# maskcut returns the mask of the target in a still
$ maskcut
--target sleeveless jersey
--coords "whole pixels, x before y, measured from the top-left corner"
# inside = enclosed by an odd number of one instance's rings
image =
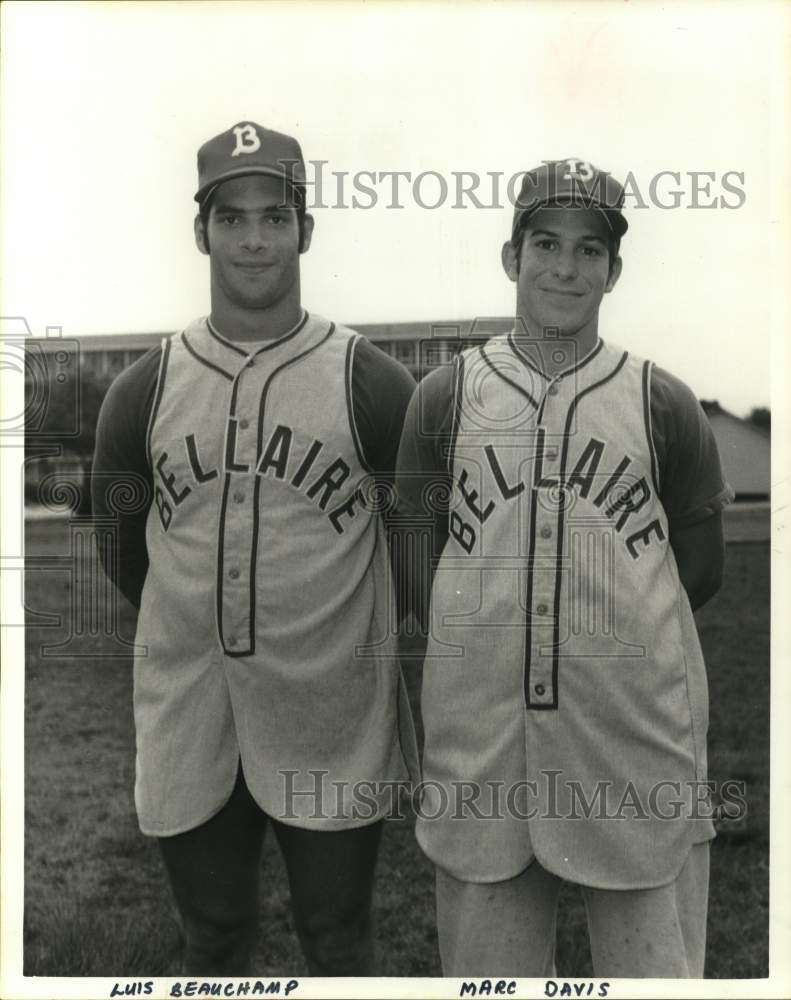
[[[457,371],[455,424],[449,466],[453,484],[448,538],[436,572],[431,599],[432,617],[422,697],[425,732],[424,778],[427,784],[416,832],[422,847],[437,864],[465,881],[497,881],[516,876],[533,858],[564,879],[606,889],[645,888],[670,882],[679,873],[691,844],[714,836],[705,809],[707,699],[705,669],[692,613],[670,548],[667,516],[660,501],[648,406],[652,366],[602,342],[579,364],[550,380],[534,367],[509,334],[462,354]],[[474,788],[484,793],[468,807]],[[645,856],[652,858],[647,882]]]
[[[355,782],[405,780],[415,760],[414,736],[395,649],[389,560],[382,519],[367,489],[370,483],[350,405],[349,381],[357,334],[307,313],[297,329],[250,352],[220,337],[204,318],[165,341],[146,443],[155,491],[146,526],[149,567],[142,593],[137,638],[147,652],[136,657],[134,702],[138,753],[135,797],[142,831],[154,835],[172,835],[202,823],[222,807],[232,790],[240,757],[250,791],[266,813],[294,825],[335,830],[378,820],[384,805],[358,810]]]

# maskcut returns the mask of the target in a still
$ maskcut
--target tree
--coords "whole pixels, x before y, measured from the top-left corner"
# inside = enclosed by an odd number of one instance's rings
[[[769,431],[771,430],[771,416],[770,409],[766,407],[754,407],[750,412],[747,419],[750,422]]]

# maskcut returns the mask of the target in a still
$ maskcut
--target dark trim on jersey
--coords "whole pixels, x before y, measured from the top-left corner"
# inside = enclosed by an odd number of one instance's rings
[[[557,540],[555,574],[555,591],[553,605],[554,626],[552,647],[553,651],[552,680],[553,699],[551,704],[534,705],[530,700],[530,645],[526,647],[525,655],[524,688],[528,709],[557,709],[559,700],[558,681],[559,670],[561,573],[566,506],[565,495],[566,465],[568,457],[571,424],[578,405],[584,397],[613,379],[623,368],[628,357],[628,352],[624,351],[614,368],[605,376],[580,391],[570,404],[565,420],[559,477],[561,489],[557,523]],[[533,551],[536,527],[535,520],[531,513],[530,536],[530,554]],[[533,566],[529,561],[528,571],[532,576]],[[527,615],[531,615],[532,609],[528,602]],[[529,589],[533,582],[529,577]]]
[[[222,611],[223,601],[223,586],[224,538],[225,519],[228,495],[230,487],[231,473],[226,471],[220,508],[220,520],[218,537],[216,596],[216,607],[218,635],[225,655],[234,655],[227,650],[223,628],[223,615]]]
[[[602,350],[604,345],[600,337],[596,345],[592,351],[577,363],[569,368],[559,373],[557,377],[565,377],[578,371],[594,360]]]
[[[366,459],[354,416],[352,396],[353,354],[361,335],[357,335],[350,339],[347,345],[345,363],[345,376],[344,381],[347,411],[348,420],[355,449],[360,464],[368,473],[373,474],[375,470],[370,466]]]
[[[539,426],[542,424],[544,411],[545,407],[548,397],[548,392],[545,392],[541,400],[536,417],[536,425]]]
[[[523,694],[526,709],[554,707],[541,704],[537,706],[531,704],[530,689],[530,668],[531,664],[533,587],[536,527],[537,489],[533,486],[531,490],[530,513],[530,529],[527,565],[528,569],[526,593],[525,634],[525,656],[523,676]],[[543,466],[544,441],[546,435],[545,428],[537,427],[537,433],[538,453],[541,457]],[[539,477],[534,471],[534,481]]]
[[[155,393],[149,417],[146,435],[146,452],[149,468],[152,472],[152,487],[153,485],[153,467],[151,443],[154,425],[164,390],[164,385],[171,345],[171,338],[167,338],[162,341],[160,362]]]
[[[250,624],[249,633],[249,649],[237,652],[226,650],[222,628],[221,611],[218,618],[220,637],[225,653],[228,657],[239,658],[252,655],[255,651],[256,589],[255,583],[257,564],[259,529],[259,505],[261,482],[262,477],[256,474],[253,496],[253,524],[251,544],[249,591]],[[262,389],[259,406],[257,452],[256,450],[256,469],[263,450],[264,418],[267,395],[273,379],[285,369],[293,365],[324,345],[336,330],[335,323],[330,323],[328,330],[319,341],[282,363],[269,374]],[[227,474],[220,517],[220,541],[223,537],[227,492],[230,473]],[[218,576],[217,580],[218,606],[221,610],[222,590],[222,560],[218,557]]]
[[[224,346],[245,357],[246,353],[241,347],[223,337],[213,326],[209,317],[207,317],[206,322],[209,334],[216,340]]]
[[[225,654],[231,656],[241,656],[248,655],[252,651],[229,652],[225,644],[224,638],[222,606],[223,599],[224,534],[227,499],[230,488],[232,472],[227,470],[224,480],[220,509],[220,519],[218,535],[217,577],[216,586],[216,605],[218,634]],[[240,377],[246,368],[242,368],[233,379],[233,384],[229,406],[229,418],[235,418],[235,413]],[[223,464],[227,466],[227,455],[223,454]],[[224,448],[227,448],[227,434]]]
[[[652,363],[646,360],[643,365],[642,376],[642,389],[644,421],[650,457],[652,482],[658,498],[660,492],[657,455],[653,438],[650,399],[650,394]]]
[[[479,352],[482,358],[489,368],[509,385],[526,398],[533,406],[537,411],[539,406],[538,401],[534,399],[532,395],[516,382],[511,379],[498,369],[496,365],[492,362],[486,354],[484,349],[486,345],[481,345]]]
[[[512,330],[507,336],[508,342],[514,352],[517,356],[529,369],[542,377],[545,381],[550,382],[557,378],[562,378],[575,373],[595,358],[603,348],[603,341],[598,337],[596,345],[592,351],[582,359],[570,367],[559,372],[554,376],[549,376],[544,372],[533,364],[520,348]]]
[[[198,362],[220,374],[227,379],[232,381],[234,377],[232,374],[226,371],[215,364],[199,355],[189,342],[186,336],[186,332],[181,332],[181,339],[186,349]]]
[[[453,469],[458,432],[460,426],[463,392],[465,359],[463,355],[458,355],[454,363],[453,382],[453,410],[448,449],[447,464],[448,472],[453,481]]]
[[[507,341],[512,350],[520,361],[528,368],[540,376],[546,381],[549,381],[549,376],[531,362],[527,355],[522,352],[517,343],[513,329],[507,334]]]
[[[253,353],[254,356],[269,350],[286,342],[298,334],[306,324],[309,318],[309,314],[307,310],[303,310],[303,314],[297,325],[292,329],[279,337],[264,345],[257,348]],[[246,357],[252,353],[244,350],[239,343],[235,343],[226,339],[212,326],[210,318],[207,318],[207,327],[210,334],[213,338],[223,345],[231,349],[243,357]]]

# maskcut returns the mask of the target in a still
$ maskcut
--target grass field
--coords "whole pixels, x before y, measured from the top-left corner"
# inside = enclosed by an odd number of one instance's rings
[[[24,971],[26,975],[135,977],[178,974],[179,931],[154,842],[138,833],[132,797],[134,774],[131,668],[129,659],[102,656],[107,640],[89,640],[84,650],[99,656],[42,656],[41,647],[66,638],[71,585],[68,572],[32,570],[27,573],[26,603],[30,612],[63,614],[63,626],[27,628],[25,729],[26,810]],[[762,977],[767,975],[768,907],[769,565],[768,544],[730,546],[725,584],[719,595],[697,615],[708,666],[711,692],[710,778],[736,778],[747,782],[748,820],[722,833],[713,844],[707,973],[708,977]],[[434,925],[432,868],[415,844],[411,821],[387,822],[378,871],[375,912],[381,976],[440,976]],[[262,976],[306,973],[292,929],[286,880],[272,836],[265,844],[260,942],[256,973]],[[591,975],[582,902],[571,888],[561,896],[557,970],[562,977]],[[417,705],[419,670],[412,662],[406,666],[411,694]],[[54,550],[40,529],[28,553]],[[122,608],[122,632],[131,639],[134,625],[131,610]]]

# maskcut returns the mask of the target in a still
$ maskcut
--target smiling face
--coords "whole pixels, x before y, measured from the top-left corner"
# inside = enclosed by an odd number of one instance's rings
[[[610,229],[599,211],[579,208],[550,208],[540,209],[530,216],[518,248],[509,241],[503,246],[502,259],[504,268],[510,279],[517,284],[517,312],[533,336],[540,337],[547,328],[557,328],[562,335],[575,338],[587,347],[592,347],[597,339],[598,312],[603,296],[615,286],[621,271],[620,256],[610,261],[609,245]]]
[[[299,304],[299,254],[308,249],[312,227],[312,217],[304,216],[302,246],[296,204],[291,200],[284,202],[283,183],[281,179],[264,175],[252,175],[223,182],[214,194],[207,218],[198,216],[195,221],[195,235],[199,249],[210,255],[212,304],[213,311],[227,307],[239,310],[268,310],[288,303],[292,298]]]

